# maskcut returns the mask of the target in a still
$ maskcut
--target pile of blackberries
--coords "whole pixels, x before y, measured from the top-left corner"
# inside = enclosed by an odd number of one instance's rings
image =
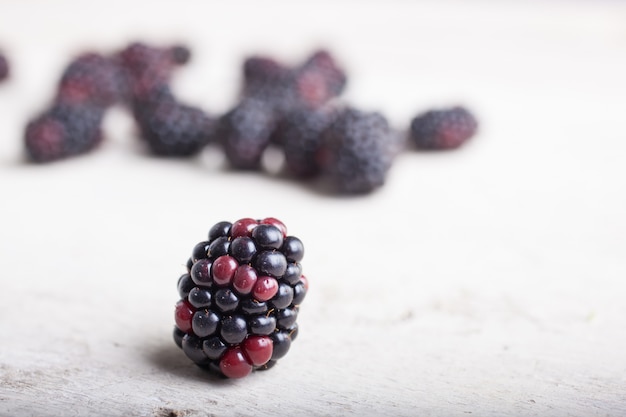
[[[173,334],[175,342],[193,362],[220,375],[231,378],[241,378],[256,370],[268,369],[287,353],[298,332],[297,318],[299,309],[308,289],[308,281],[302,273],[301,261],[304,255],[304,247],[299,238],[287,234],[287,228],[282,222],[274,218],[261,219],[243,218],[233,223],[224,221],[215,224],[208,232],[207,240],[200,242],[193,248],[191,256],[187,263],[187,272],[178,279],[178,288],[180,299],[175,308],[175,326]]]
[[[243,84],[237,103],[222,115],[212,116],[201,109],[181,103],[175,96],[170,86],[171,75],[176,67],[188,62],[191,54],[185,46],[156,47],[134,42],[122,50],[107,56],[95,53],[88,53],[75,58],[62,74],[54,101],[48,109],[27,124],[24,143],[32,161],[47,162],[86,152],[96,147],[102,139],[101,124],[105,110],[116,103],[130,108],[142,140],[153,154],[161,156],[190,157],[197,154],[209,143],[220,145],[232,169],[261,171],[263,156],[269,146],[279,147],[284,155],[284,172],[295,178],[325,177],[338,193],[357,194],[368,193],[382,185],[396,155],[404,149],[407,141],[419,149],[452,149],[460,146],[476,133],[477,123],[473,115],[462,107],[428,111],[415,117],[411,122],[407,134],[399,134],[381,113],[364,111],[341,102],[339,98],[346,85],[347,75],[330,53],[324,50],[316,51],[298,65],[288,66],[269,57],[251,56],[243,62]]]
[[[101,125],[105,111],[113,105],[120,104],[130,109],[138,125],[141,137],[155,154],[166,155],[190,155],[197,152],[208,142],[214,120],[201,110],[181,103],[174,97],[169,86],[174,68],[189,61],[190,51],[182,46],[159,48],[140,43],[132,43],[122,50],[107,56],[92,52],[82,54],[71,61],[61,75],[53,102],[49,108],[28,123],[25,133],[25,144],[29,157],[36,162],[48,162],[87,152],[97,146],[102,139]]]

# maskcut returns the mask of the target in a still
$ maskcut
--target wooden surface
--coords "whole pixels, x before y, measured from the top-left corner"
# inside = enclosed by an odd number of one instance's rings
[[[206,2],[97,2],[20,0],[0,2],[0,45],[13,61],[14,79],[0,87],[0,273],[0,416],[240,416],[257,415],[382,416],[626,416],[626,80],[626,3],[615,1],[484,2],[326,1],[312,3],[235,1],[217,5]],[[345,98],[360,108],[383,111],[399,129],[418,111],[459,102],[473,109],[481,121],[481,133],[462,151],[443,154],[408,152],[399,156],[380,192],[357,198],[337,198],[273,174],[234,173],[225,169],[220,153],[213,148],[194,161],[169,161],[147,157],[138,148],[131,120],[120,108],[106,116],[107,142],[92,155],[45,166],[31,166],[21,161],[21,134],[26,120],[46,105],[60,71],[72,54],[88,48],[108,52],[137,39],[153,42],[189,42],[195,59],[176,76],[178,96],[218,114],[234,103],[242,56],[264,52],[295,63],[317,46],[326,46],[339,57],[351,76]],[[215,222],[247,217],[280,217],[307,246],[303,265],[312,287],[299,317],[300,337],[273,370],[233,382],[214,379],[188,361],[171,339],[177,279],[191,249]]]

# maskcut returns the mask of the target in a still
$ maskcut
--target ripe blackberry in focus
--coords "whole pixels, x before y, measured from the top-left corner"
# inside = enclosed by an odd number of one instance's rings
[[[367,193],[383,185],[385,181],[386,175],[397,152],[397,140],[394,136],[385,117],[378,113],[363,112],[352,108],[346,108],[339,112],[332,123],[322,132],[322,141],[317,156],[322,170],[330,179],[340,193]]]
[[[6,57],[1,53],[0,54],[0,82],[1,82],[8,78],[10,73],[10,69],[8,61]]]
[[[316,158],[321,142],[321,134],[331,122],[335,114],[333,109],[312,110],[301,108],[285,114],[279,121],[275,130],[272,135],[272,141],[283,147],[285,158],[285,165],[288,172],[298,177],[310,177],[320,173],[320,167]]]
[[[477,120],[467,109],[458,106],[447,109],[437,110],[431,110],[417,116],[411,121],[410,130],[410,138],[419,149],[434,150],[445,150],[458,148],[476,133],[478,126]]]
[[[232,223],[224,221],[217,223],[209,230],[208,239],[194,246],[188,271],[179,278],[177,287],[181,298],[175,308],[174,341],[193,362],[202,367],[228,378],[244,378],[253,371],[269,369],[286,354],[298,333],[297,317],[300,305],[308,289],[308,281],[302,274],[303,244],[297,237],[288,235],[286,226],[274,217],[260,220],[245,218]]]
[[[242,101],[233,109],[220,118],[216,130],[216,138],[222,146],[228,160],[232,167],[237,169],[254,170],[260,168],[263,153],[270,143],[270,137],[275,125],[275,112],[263,100],[248,98]]]
[[[85,53],[72,60],[63,73],[59,82],[56,100],[69,103],[90,103],[106,107],[124,101],[128,88],[128,81],[122,68],[112,59],[96,53]]]
[[[26,151],[33,162],[48,162],[84,153],[96,147],[102,141],[102,133],[100,128],[103,115],[103,111],[101,107],[93,105],[79,104],[56,103],[51,108],[29,122],[26,127],[24,139]]]
[[[174,156],[183,157],[195,155],[209,142],[214,126],[214,120],[201,109],[179,103],[173,96],[168,88],[163,88],[140,101],[136,100],[133,104],[133,114],[138,124],[141,136],[146,142],[153,153],[160,156]]]

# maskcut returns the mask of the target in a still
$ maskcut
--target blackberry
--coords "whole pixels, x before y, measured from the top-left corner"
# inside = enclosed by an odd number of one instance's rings
[[[288,172],[298,177],[310,177],[320,173],[320,166],[316,159],[316,155],[319,149],[321,141],[321,134],[332,121],[334,114],[331,109],[317,111],[304,108],[300,108],[289,112],[282,116],[278,122],[275,130],[272,135],[272,141],[283,147],[285,158],[285,166]]]
[[[169,85],[173,72],[177,66],[187,63],[189,61],[191,54],[190,50],[184,45],[178,45],[170,47],[158,47],[139,42],[134,42],[116,54],[115,58],[126,71],[130,84],[133,99],[143,98],[159,87]]]
[[[6,56],[1,53],[0,54],[0,82],[8,78],[10,73],[10,69],[8,60],[7,60]]]
[[[346,74],[337,64],[329,52],[321,50],[315,52],[300,65],[292,67],[280,63],[269,57],[255,56],[245,59],[243,67],[244,79],[243,96],[260,100],[279,113],[284,113],[295,107],[318,108],[331,99],[342,93],[346,83]]]
[[[434,150],[442,150],[458,148],[474,135],[477,132],[478,124],[474,116],[464,107],[458,106],[439,110],[431,110],[421,114],[412,119],[410,127],[410,138],[419,149]]]
[[[154,87],[154,89],[140,96],[133,98],[130,102],[130,107],[134,119],[137,124],[140,125],[146,121],[161,103],[174,103],[178,102],[169,85],[165,84]]]
[[[26,127],[24,138],[26,151],[33,162],[47,162],[87,152],[97,146],[102,141],[101,123],[103,115],[103,109],[99,106],[80,104],[55,103],[52,107],[29,122]]]
[[[270,142],[270,135],[274,128],[275,120],[275,114],[270,106],[260,99],[248,98],[239,103],[236,107],[220,118],[217,124],[216,136],[223,148],[227,158],[233,168],[252,170],[260,168],[262,155]]]
[[[263,153],[271,141],[280,142],[283,135],[272,137],[272,133],[275,129],[276,121],[294,109],[305,108],[311,110],[317,109],[342,92],[346,79],[345,74],[337,65],[329,53],[325,51],[318,51],[313,54],[301,65],[294,67],[289,67],[269,57],[255,56],[245,59],[243,67],[243,79],[242,100],[229,112],[222,117],[215,136],[223,145],[227,158],[233,167],[239,169],[259,169]],[[310,145],[308,140],[304,156],[299,154],[290,165],[299,165],[298,159],[307,158]],[[315,169],[306,166],[303,170],[305,175]]]
[[[346,74],[337,64],[329,52],[324,50],[319,50],[312,54],[308,60],[296,71],[295,80],[295,85],[299,101],[309,108],[318,108],[333,98],[340,95],[344,90],[347,80]]]
[[[397,140],[393,134],[385,117],[378,113],[365,112],[351,108],[346,108],[339,112],[332,123],[323,131],[320,148],[317,155],[322,170],[336,186],[338,191],[342,193],[367,193],[383,185],[387,174],[397,150]]]
[[[141,136],[145,141],[152,153],[161,156],[173,156],[182,157],[195,155],[209,142],[214,126],[214,120],[201,109],[179,103],[173,96],[167,87],[163,87],[152,94],[149,94],[141,100],[136,100],[133,104],[133,114],[138,124]]]
[[[282,64],[269,57],[253,56],[245,59],[243,66],[244,85],[242,94],[244,97],[255,98],[268,102],[276,103],[281,101],[288,92],[289,85],[292,78],[292,71]]]
[[[287,229],[281,221],[273,218],[259,220],[244,218],[233,223],[220,222],[211,227],[208,236],[209,240],[200,242],[193,247],[191,260],[190,272],[181,276],[177,285],[180,298],[175,308],[175,326],[173,334],[174,341],[192,361],[201,367],[231,378],[244,377],[254,370],[263,370],[271,367],[286,354],[297,334],[297,319],[299,308],[308,287],[308,281],[301,273],[301,261],[304,249],[300,240],[287,234]],[[219,248],[216,254],[211,251],[213,247]]]
[[[106,108],[124,99],[128,86],[124,71],[117,64],[115,60],[96,53],[89,52],[78,56],[70,62],[61,75],[57,88],[55,99],[51,107],[28,123],[25,129],[25,146],[31,160],[38,162],[45,162],[85,153],[96,147],[102,140],[101,124]]]
[[[72,60],[63,73],[59,82],[56,101],[80,104],[85,103],[91,103],[105,107],[123,101],[128,89],[128,82],[125,73],[115,60],[96,53],[89,53],[83,54]]]

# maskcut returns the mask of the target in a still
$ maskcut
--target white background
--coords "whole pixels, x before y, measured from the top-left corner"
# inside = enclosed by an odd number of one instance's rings
[[[617,1],[438,1],[203,2],[199,1],[69,1],[1,0],[0,5],[0,47],[11,59],[14,78],[0,87],[0,415],[242,416],[251,415],[626,416],[626,167],[626,3]],[[360,109],[381,111],[400,130],[421,110],[460,103],[475,111],[482,127],[472,143],[455,153],[404,152],[396,159],[384,188],[365,197],[339,197],[323,193],[314,185],[289,180],[276,173],[242,173],[229,171],[217,147],[192,160],[162,160],[143,153],[131,119],[122,108],[113,109],[105,118],[106,142],[97,151],[82,157],[37,167],[23,161],[21,139],[26,121],[48,104],[61,71],[74,55],[87,49],[109,54],[136,39],[155,44],[188,43],[194,59],[174,77],[177,96],[216,115],[235,104],[243,57],[263,53],[296,65],[317,47],[328,47],[350,74],[345,100]],[[277,216],[306,244],[304,270],[312,286],[299,316],[300,334],[289,354],[270,371],[234,381],[216,380],[192,364],[172,342],[173,308],[177,300],[176,281],[192,248],[216,221]]]

